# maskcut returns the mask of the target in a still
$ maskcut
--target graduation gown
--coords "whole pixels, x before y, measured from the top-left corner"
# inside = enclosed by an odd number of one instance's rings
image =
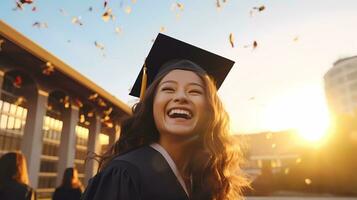
[[[173,163],[172,159],[167,157],[168,155],[166,151],[160,146],[144,146],[119,156],[112,161],[108,166],[89,181],[87,188],[81,200],[166,200],[188,200],[187,190],[183,184],[182,178],[177,176],[178,171],[176,169],[172,164]]]

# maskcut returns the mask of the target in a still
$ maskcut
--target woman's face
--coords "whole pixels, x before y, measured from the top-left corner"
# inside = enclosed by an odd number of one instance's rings
[[[206,97],[206,92],[204,83],[200,77],[192,71],[180,70],[172,70],[162,79],[157,88],[153,104],[153,110],[154,120],[161,137],[165,135],[170,136],[190,136],[195,135],[204,130],[204,124],[207,123],[208,115],[207,108],[208,110],[208,103]]]

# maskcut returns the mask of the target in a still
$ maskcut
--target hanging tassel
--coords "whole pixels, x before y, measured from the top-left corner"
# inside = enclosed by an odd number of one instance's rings
[[[147,81],[147,74],[146,70],[147,70],[146,64],[144,64],[143,71],[142,80],[140,94],[140,101],[143,101],[145,92],[146,91]]]

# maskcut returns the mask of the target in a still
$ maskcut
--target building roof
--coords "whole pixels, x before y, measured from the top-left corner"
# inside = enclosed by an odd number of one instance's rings
[[[112,104],[117,107],[123,111],[127,114],[131,114],[132,112],[129,106],[90,80],[61,60],[31,40],[20,33],[4,22],[4,21],[0,20],[0,34],[7,39],[26,51],[39,59],[41,59],[44,63],[49,62],[55,67],[55,69],[71,79],[76,81],[81,85],[95,92],[100,96],[104,98]]]

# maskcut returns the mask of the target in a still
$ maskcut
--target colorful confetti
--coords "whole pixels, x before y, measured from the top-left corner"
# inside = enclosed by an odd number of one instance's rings
[[[18,106],[23,104],[26,100],[23,96],[19,96],[15,102],[13,103]]]
[[[254,41],[253,44],[253,49],[257,48],[258,44],[257,41]]]
[[[54,66],[51,64],[53,63],[47,62],[43,70],[42,69],[42,74],[46,75],[47,76],[51,75],[54,71]]]
[[[19,88],[21,88],[23,81],[21,76],[16,76],[13,82],[12,82],[14,87]]]
[[[41,28],[48,28],[48,24],[45,22],[36,22],[32,24],[32,26],[40,29]]]
[[[104,50],[105,46],[104,48],[104,45],[96,41],[94,42],[95,46],[96,47],[101,50]]]
[[[124,11],[126,14],[130,14],[132,11],[132,10],[130,6],[126,6],[124,10]]]
[[[110,115],[113,110],[113,109],[111,106],[108,110],[104,110],[103,113],[105,115]]]
[[[305,184],[310,185],[312,183],[311,179],[307,178],[305,180]]]
[[[99,93],[95,93],[91,95],[87,98],[90,100],[93,100],[97,99],[99,95],[97,94]]]
[[[83,24],[81,21],[81,16],[77,17],[72,17],[71,23],[72,22],[74,24],[82,26]]]
[[[163,25],[162,27],[161,25],[160,30],[161,33],[166,32],[166,29]]]
[[[232,48],[234,48],[234,37],[232,33],[230,33],[229,36],[229,41],[231,45]]]
[[[103,21],[107,22],[108,21],[111,19],[113,22],[115,19],[115,17],[112,13],[112,9],[110,8],[108,8],[102,16]]]
[[[121,34],[123,32],[121,27],[116,27],[115,30],[116,35],[117,34]]]

